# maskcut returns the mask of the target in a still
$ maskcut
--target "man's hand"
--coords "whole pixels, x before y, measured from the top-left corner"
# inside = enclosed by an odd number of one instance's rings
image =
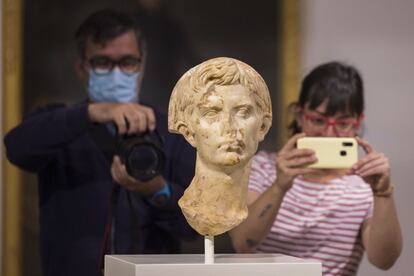
[[[163,176],[157,176],[150,181],[144,182],[138,180],[132,177],[127,173],[125,165],[120,160],[119,156],[114,156],[113,161],[111,168],[111,175],[115,181],[126,189],[130,191],[136,192],[144,196],[149,196],[162,189],[165,182]]]
[[[156,122],[154,111],[150,108],[136,103],[91,103],[88,107],[88,111],[91,121],[99,123],[108,123],[112,122],[116,124],[119,135],[142,133],[148,130],[155,130]]]

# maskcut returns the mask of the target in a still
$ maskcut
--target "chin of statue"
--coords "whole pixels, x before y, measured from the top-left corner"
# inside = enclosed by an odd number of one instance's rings
[[[200,235],[207,236],[216,236],[224,233],[232,229],[238,225],[247,218],[248,212],[247,207],[243,210],[231,210],[225,213],[218,213],[213,210],[217,210],[213,206],[207,210],[200,209],[195,206],[192,206],[192,204],[188,205],[180,199],[179,204],[187,221],[193,229],[197,231]]]

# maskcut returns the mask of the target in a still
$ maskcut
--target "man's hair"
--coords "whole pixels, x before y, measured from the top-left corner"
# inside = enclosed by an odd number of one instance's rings
[[[236,59],[224,57],[221,57],[208,60],[192,68],[183,75],[177,83],[173,90],[170,100],[168,122],[168,127],[171,132],[180,132],[180,126],[186,124],[187,120],[191,115],[195,106],[194,99],[197,93],[203,94],[211,90],[216,85],[222,86],[231,85],[241,85],[248,89],[252,94],[258,107],[262,114],[271,118],[272,114],[271,102],[268,88],[262,77],[250,66]]]
[[[112,10],[101,10],[92,14],[83,21],[76,32],[75,37],[79,56],[83,59],[85,58],[86,43],[88,39],[97,44],[104,46],[108,42],[130,31],[134,31],[135,32],[139,49],[143,55],[143,40],[140,28],[135,19],[126,13]]]

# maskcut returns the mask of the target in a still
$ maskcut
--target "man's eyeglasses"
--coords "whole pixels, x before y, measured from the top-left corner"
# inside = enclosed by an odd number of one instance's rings
[[[141,66],[142,62],[140,58],[129,56],[124,57],[118,60],[114,60],[110,58],[102,56],[98,56],[90,59],[88,61],[93,71],[97,74],[107,74],[111,72],[115,66],[119,67],[121,71],[127,74],[133,74],[141,70]]]
[[[322,131],[320,132],[326,131],[329,126],[333,126],[334,129],[338,135],[343,135],[348,134],[351,130],[359,127],[360,121],[362,117],[356,118],[335,118],[322,115],[305,111],[303,111],[303,115],[304,119],[308,121],[312,126],[315,131]]]

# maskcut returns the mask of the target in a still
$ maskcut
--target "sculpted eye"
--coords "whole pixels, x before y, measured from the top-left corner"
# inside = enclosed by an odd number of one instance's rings
[[[211,110],[206,110],[203,114],[202,113],[203,117],[212,118],[210,117],[215,117],[218,113],[218,111],[214,109],[209,109]]]
[[[247,107],[243,107],[237,110],[237,115],[243,117],[248,117],[251,113],[252,112],[250,108]]]

